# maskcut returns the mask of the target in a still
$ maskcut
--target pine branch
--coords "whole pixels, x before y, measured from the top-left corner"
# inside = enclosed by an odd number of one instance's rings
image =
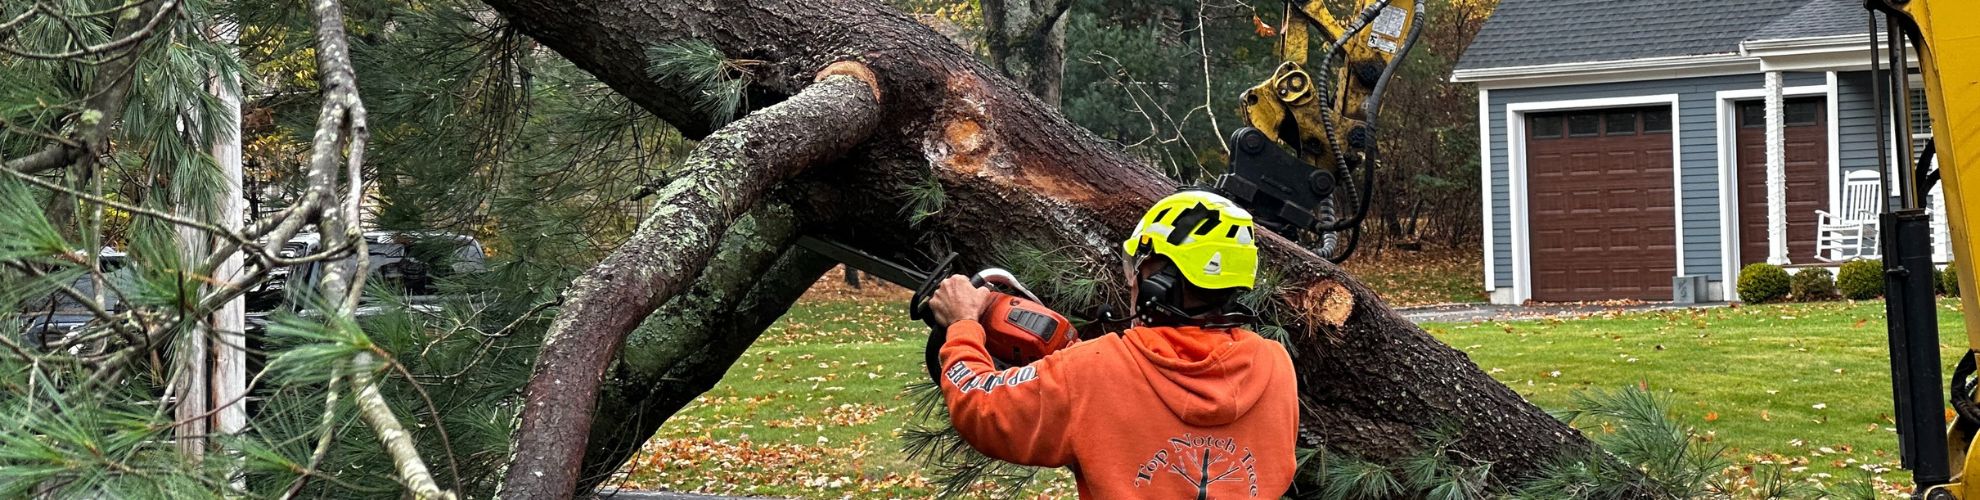
[[[79,146],[57,143],[30,155],[5,161],[0,168],[23,173],[36,173],[66,167],[99,154],[107,144],[108,133],[123,116],[136,73],[140,44],[150,38],[164,20],[170,18],[180,5],[177,0],[165,0],[164,4],[155,8],[149,5],[135,9],[120,22],[118,32],[124,35],[101,49],[122,51],[118,56],[102,60],[95,72],[94,88],[85,103],[84,110],[78,117],[83,121],[71,138]]]
[[[324,299],[330,301],[327,313],[333,317],[349,317],[356,312],[369,260],[361,228],[357,227],[363,193],[362,163],[368,136],[365,107],[360,99],[339,0],[315,0],[311,6],[316,28],[318,68],[324,99],[313,144],[308,177],[311,189],[325,204],[320,228],[326,243],[352,245],[357,257],[330,264],[318,287]],[[453,499],[456,495],[437,486],[410,436],[406,433],[375,384],[371,374],[377,361],[371,352],[357,352],[351,376],[361,417],[373,429],[393,461],[398,477],[417,499]],[[340,162],[347,191],[340,201],[335,193]],[[275,241],[285,241],[290,235],[277,232]]]
[[[309,478],[315,475],[328,451],[334,433],[336,409],[340,393],[337,386],[342,376],[342,364],[332,366],[330,379],[327,384],[324,409],[321,420],[319,435],[309,461],[282,496],[280,500],[288,500],[295,497],[308,482]]]
[[[371,374],[378,362],[371,353],[363,352],[355,356],[355,366],[351,378],[357,389],[355,400],[362,419],[375,430],[378,438],[392,457],[395,469],[415,498],[423,500],[430,499],[451,500],[456,497],[452,492],[441,490],[435,482],[419,454],[411,437],[404,429],[377,388]],[[324,0],[325,4],[336,0]]]
[[[176,0],[164,0],[163,4],[136,30],[118,39],[65,52],[55,53],[41,53],[17,50],[0,44],[0,52],[27,59],[46,60],[65,60],[97,55],[115,51],[132,50],[139,44],[151,37],[167,18],[171,18],[178,10],[180,3]],[[66,24],[70,22],[67,16],[59,12],[49,12],[53,17]],[[129,22],[146,18],[142,14],[126,16],[125,21]],[[73,35],[77,32],[71,23],[68,27]]]

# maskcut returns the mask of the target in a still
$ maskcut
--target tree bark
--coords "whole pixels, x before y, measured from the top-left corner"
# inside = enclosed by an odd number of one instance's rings
[[[794,179],[801,187],[792,202],[809,218],[804,230],[851,244],[870,253],[926,263],[924,256],[957,250],[964,268],[1001,264],[1019,247],[1050,249],[1069,275],[1107,279],[1099,299],[1081,301],[1071,286],[1042,286],[1046,300],[1062,311],[1090,318],[1101,303],[1125,304],[1118,245],[1151,202],[1176,190],[1173,183],[1062,117],[962,49],[897,11],[871,0],[759,1],[720,10],[684,0],[601,0],[597,1],[487,0],[515,25],[650,111],[694,134],[700,116],[681,103],[684,90],[645,76],[645,47],[692,39],[712,44],[733,59],[751,60],[752,95],[795,95],[819,68],[847,59],[869,66],[888,103],[874,134],[831,168],[815,169]],[[1454,425],[1463,434],[1455,450],[1493,465],[1493,478],[1504,482],[1532,475],[1549,459],[1590,446],[1582,436],[1480,371],[1464,354],[1440,343],[1385,306],[1375,292],[1313,254],[1274,234],[1262,238],[1267,298],[1260,322],[1290,331],[1303,399],[1301,442],[1386,462],[1417,450],[1419,431]],[[528,465],[510,468],[509,497],[569,496],[575,483],[522,479],[566,463],[573,472],[586,429],[532,427],[526,422],[515,454]],[[601,342],[630,330],[652,309],[624,309],[618,317],[598,314],[582,282],[556,323],[583,325],[596,336],[552,338],[556,343]],[[916,223],[902,208],[914,204],[908,187],[932,178],[944,190],[942,209]],[[647,274],[647,281],[615,283],[646,296],[667,282],[676,289],[697,267],[685,267],[672,274]],[[604,371],[608,362],[594,357],[581,366],[560,366],[547,352],[540,369]],[[834,134],[839,120],[822,120],[806,128],[817,134]],[[571,415],[590,411],[589,392],[582,403],[556,407]],[[673,248],[637,236],[626,247]],[[533,398],[527,411],[548,409]],[[713,238],[712,230],[685,237]],[[610,258],[600,268],[618,269]]]
[[[1058,108],[1062,100],[1062,84],[1065,60],[1065,16],[1073,0],[984,0],[982,4],[985,26],[985,37],[991,65],[1052,108]]]
[[[681,301],[687,297],[703,297],[690,291],[653,314],[629,342],[626,360],[614,368],[620,372],[599,395],[598,426],[593,427],[577,491],[590,491],[606,480],[648,441],[667,419],[714,386],[760,334],[782,316],[811,285],[838,262],[799,248],[787,246],[780,255],[768,255],[775,260],[756,270],[749,265],[723,266],[729,271],[749,270],[749,279],[707,274],[695,286],[721,290],[704,297],[733,297],[722,301]],[[644,362],[661,369],[642,373],[633,368],[633,351],[655,346],[638,342],[641,337],[649,337],[679,349],[653,349],[670,355],[663,366],[655,356]],[[768,252],[743,251],[752,255],[735,260],[756,260]]]
[[[682,166],[682,175],[657,193],[657,204],[633,235],[596,267],[577,279],[565,293],[566,303],[549,328],[526,393],[511,462],[503,493],[520,499],[567,495],[574,491],[601,381],[629,332],[661,304],[685,288],[715,254],[720,234],[777,183],[811,166],[832,160],[866,138],[880,120],[879,94],[856,65],[809,86],[790,99],[757,112],[704,138]]]

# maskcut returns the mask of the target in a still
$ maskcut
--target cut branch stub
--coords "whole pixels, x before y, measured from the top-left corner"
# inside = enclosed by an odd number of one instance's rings
[[[511,464],[503,485],[504,495],[519,497],[569,496],[574,491],[591,427],[600,381],[623,345],[626,335],[660,305],[684,289],[714,255],[722,233],[778,183],[810,167],[832,161],[866,139],[878,125],[882,113],[872,86],[855,76],[827,76],[783,102],[749,115],[705,137],[683,163],[681,175],[658,192],[655,207],[627,241],[572,284],[565,294],[565,306],[550,326],[526,392]]]

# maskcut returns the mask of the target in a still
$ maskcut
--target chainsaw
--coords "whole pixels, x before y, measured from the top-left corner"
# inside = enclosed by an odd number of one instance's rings
[[[1000,268],[988,268],[971,275],[971,285],[990,290],[994,297],[977,317],[986,334],[986,346],[998,369],[1027,365],[1070,345],[1077,340],[1067,318],[1047,307],[1010,272]],[[946,325],[940,325],[927,304],[942,281],[949,276],[956,254],[950,252],[929,271],[922,271],[854,249],[839,243],[801,236],[798,245],[890,282],[916,290],[908,304],[910,317],[923,322],[931,329],[924,353],[926,366],[931,379],[939,383],[941,370],[939,352],[946,339]]]

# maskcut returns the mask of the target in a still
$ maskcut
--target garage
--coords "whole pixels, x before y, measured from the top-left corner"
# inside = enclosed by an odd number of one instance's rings
[[[1532,300],[1554,302],[1630,299],[1670,300],[1672,277],[1677,274],[1671,114],[1668,105],[1527,114],[1526,156],[1531,250]]]
[[[1830,171],[1828,159],[1826,114],[1822,97],[1787,99],[1783,111],[1784,178],[1786,186],[1786,225],[1787,257],[1794,262],[1811,261],[1815,255],[1818,221],[1816,210],[1828,209]],[[1739,263],[1743,265],[1766,261],[1769,253],[1764,101],[1754,100],[1737,103],[1736,174],[1739,227]]]

